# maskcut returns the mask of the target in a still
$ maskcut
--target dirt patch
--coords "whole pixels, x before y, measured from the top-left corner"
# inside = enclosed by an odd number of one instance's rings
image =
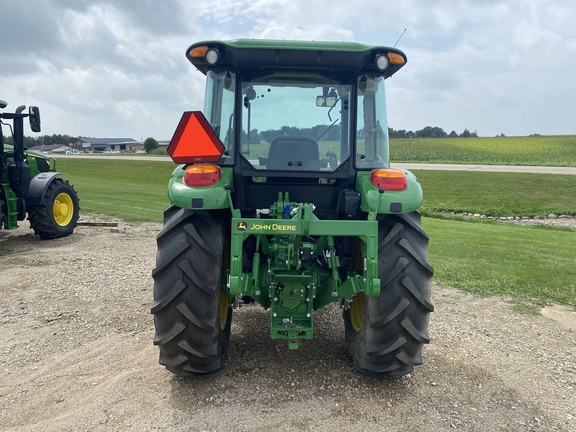
[[[568,306],[560,305],[545,306],[541,311],[542,315],[546,317],[556,321],[561,325],[574,331],[576,331],[576,318],[574,310]]]
[[[409,378],[381,380],[356,374],[346,354],[341,310],[335,305],[316,312],[315,340],[303,342],[299,351],[289,351],[285,342],[269,340],[269,318],[265,310],[253,305],[234,311],[229,361],[223,371],[206,377],[177,379],[157,363],[158,351],[152,344],[153,337],[151,272],[155,261],[157,224],[133,225],[119,223],[118,227],[80,226],[71,237],[43,242],[25,226],[13,232],[0,231],[0,429],[20,431],[135,430],[187,431],[191,430],[314,431],[363,430],[571,431],[576,430],[576,313],[562,307],[562,320],[550,319],[549,310],[538,316],[522,315],[512,311],[513,303],[498,298],[480,298],[436,285],[432,293],[436,308],[430,323],[431,344],[424,351],[425,363]]]

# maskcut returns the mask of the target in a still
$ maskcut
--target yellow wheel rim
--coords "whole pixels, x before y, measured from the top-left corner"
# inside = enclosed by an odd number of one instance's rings
[[[220,327],[223,331],[226,327],[227,322],[228,318],[229,300],[228,296],[224,293],[225,292],[220,291],[220,300],[219,304],[220,320]]]
[[[57,225],[64,227],[68,225],[71,221],[73,216],[74,210],[74,205],[72,199],[70,195],[66,193],[60,193],[54,201],[53,208],[53,218]]]
[[[364,317],[365,311],[365,296],[363,293],[359,293],[354,297],[350,307],[350,320],[353,328],[356,333],[361,329]]]

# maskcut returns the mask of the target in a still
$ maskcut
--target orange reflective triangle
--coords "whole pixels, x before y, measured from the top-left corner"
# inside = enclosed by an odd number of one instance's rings
[[[218,162],[222,154],[226,149],[206,119],[202,112],[198,111],[188,111],[183,113],[182,117],[168,147],[167,151],[175,163],[216,162]]]

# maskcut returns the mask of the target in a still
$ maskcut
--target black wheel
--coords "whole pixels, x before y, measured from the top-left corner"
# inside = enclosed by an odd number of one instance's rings
[[[222,368],[227,357],[232,313],[229,298],[222,289],[226,282],[222,270],[228,244],[226,240],[229,233],[228,221],[221,213],[186,210],[173,206],[165,211],[164,227],[157,237],[158,248],[156,266],[152,273],[154,280],[154,304],[151,311],[154,316],[156,330],[154,344],[159,346],[160,351],[159,362],[174,374],[182,376],[211,373]]]
[[[370,297],[360,293],[353,298],[351,304],[344,312],[346,341],[356,370],[365,374],[379,376],[403,376],[411,373],[414,366],[422,363],[422,346],[430,342],[427,331],[429,314],[434,309],[430,297],[430,282],[434,271],[428,262],[428,237],[420,227],[420,213],[414,212],[409,214],[384,216],[379,219],[379,277],[381,281],[381,293],[379,297]]]
[[[32,228],[37,235],[44,239],[52,239],[66,236],[72,233],[77,224],[80,209],[78,196],[72,185],[67,181],[57,178],[51,182],[45,194],[44,204],[31,206],[28,209],[28,219]]]

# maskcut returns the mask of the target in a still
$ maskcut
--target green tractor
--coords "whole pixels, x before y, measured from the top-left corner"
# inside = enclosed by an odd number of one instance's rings
[[[28,113],[24,112],[26,106],[19,106],[14,113],[0,112],[0,124],[11,129],[13,146],[4,143],[3,131],[0,127],[0,227],[8,230],[18,228],[18,221],[24,220],[27,214],[32,230],[43,239],[54,239],[71,234],[76,226],[79,215],[79,202],[76,192],[69,182],[60,178],[64,173],[56,171],[55,160],[35,151],[26,150],[24,146],[24,118],[29,117],[30,127],[33,132],[41,132],[39,108],[30,106]],[[4,109],[7,105],[5,101],[0,100],[0,109]],[[12,120],[12,124],[3,120]]]
[[[406,64],[406,54],[395,48],[348,43],[254,40],[196,42],[187,50],[187,58],[206,78],[204,112],[185,112],[167,149],[177,166],[167,186],[171,205],[164,213],[164,226],[157,238],[157,262],[153,271],[155,340],[160,350],[159,362],[176,375],[207,374],[221,369],[227,359],[233,307],[253,301],[270,311],[270,338],[286,340],[289,349],[297,349],[301,341],[313,338],[314,311],[336,301],[343,310],[346,343],[356,371],[373,376],[404,376],[422,362],[422,346],[428,342],[428,318],[431,311],[430,284],[433,270],[428,261],[428,237],[421,228],[419,209],[423,200],[421,187],[414,175],[406,170],[390,169],[384,81]]]

